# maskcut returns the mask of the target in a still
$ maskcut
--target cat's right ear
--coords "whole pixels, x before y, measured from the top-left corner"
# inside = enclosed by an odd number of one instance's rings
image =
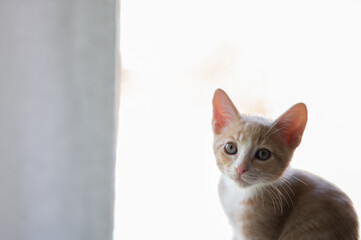
[[[214,94],[213,101],[213,115],[212,124],[213,130],[215,134],[220,134],[225,127],[231,122],[239,118],[239,114],[236,108],[230,99],[225,92],[221,89],[217,89]]]

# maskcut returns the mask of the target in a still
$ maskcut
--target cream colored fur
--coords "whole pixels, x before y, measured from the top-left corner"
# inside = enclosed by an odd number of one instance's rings
[[[231,101],[224,91],[219,89],[215,94],[213,101],[214,152],[217,164],[222,174],[219,184],[219,194],[223,208],[229,220],[234,232],[234,240],[290,240],[295,239],[314,240],[319,239],[338,240],[342,239],[351,240],[358,239],[358,221],[350,199],[342,191],[332,184],[312,174],[290,168],[289,163],[295,150],[300,143],[307,120],[307,110],[304,104],[298,104],[292,107],[276,120],[271,121],[264,118],[240,115]],[[271,157],[266,160],[258,160],[254,154],[260,149],[268,149],[271,153]],[[235,143],[238,150],[236,154],[230,154],[225,151],[225,145],[230,142]],[[246,169],[243,174],[239,175],[237,168]]]

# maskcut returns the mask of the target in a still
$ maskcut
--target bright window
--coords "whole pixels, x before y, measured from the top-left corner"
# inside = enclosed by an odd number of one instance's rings
[[[121,0],[121,52],[122,60],[119,140],[117,170],[117,189],[115,231],[115,239],[139,240],[146,239],[231,239],[231,231],[218,199],[217,186],[219,174],[212,151],[211,110],[211,99],[216,88],[224,88],[242,112],[256,112],[272,117],[276,117],[296,102],[305,102],[309,110],[309,120],[303,140],[294,157],[291,165],[314,173],[338,185],[352,198],[359,215],[361,214],[361,196],[358,185],[361,181],[360,166],[361,158],[359,154],[361,129],[361,84],[361,2],[353,0],[340,1],[316,0],[295,1],[265,0],[246,1],[240,0],[213,1],[197,0],[169,1],[165,0]]]

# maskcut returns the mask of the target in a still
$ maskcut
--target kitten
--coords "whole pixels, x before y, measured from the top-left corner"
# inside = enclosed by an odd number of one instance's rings
[[[212,123],[214,135],[214,152],[217,164],[222,174],[219,183],[219,195],[225,212],[229,219],[234,231],[234,240],[291,240],[295,239],[350,240],[358,239],[358,221],[350,199],[337,187],[316,176],[306,172],[290,168],[289,163],[295,150],[300,143],[307,120],[307,108],[302,102],[293,106],[275,121],[270,121],[261,117],[240,115],[230,99],[223,90],[219,89],[214,93],[213,104],[213,118]]]

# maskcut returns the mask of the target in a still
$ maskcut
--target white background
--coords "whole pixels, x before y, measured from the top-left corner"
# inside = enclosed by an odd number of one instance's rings
[[[114,239],[231,239],[231,231],[221,208],[216,190],[219,174],[212,151],[211,102],[214,90],[220,86],[228,93],[242,113],[256,113],[275,118],[292,105],[300,101],[305,102],[309,110],[309,120],[302,143],[294,157],[292,165],[324,177],[344,190],[352,199],[357,210],[361,214],[360,172],[361,98],[361,2],[354,0],[333,1],[328,0],[282,1],[255,0],[251,1],[236,0],[216,1],[187,0],[181,1],[156,0],[121,0],[121,42],[122,68],[119,136],[117,170],[115,224]]]

